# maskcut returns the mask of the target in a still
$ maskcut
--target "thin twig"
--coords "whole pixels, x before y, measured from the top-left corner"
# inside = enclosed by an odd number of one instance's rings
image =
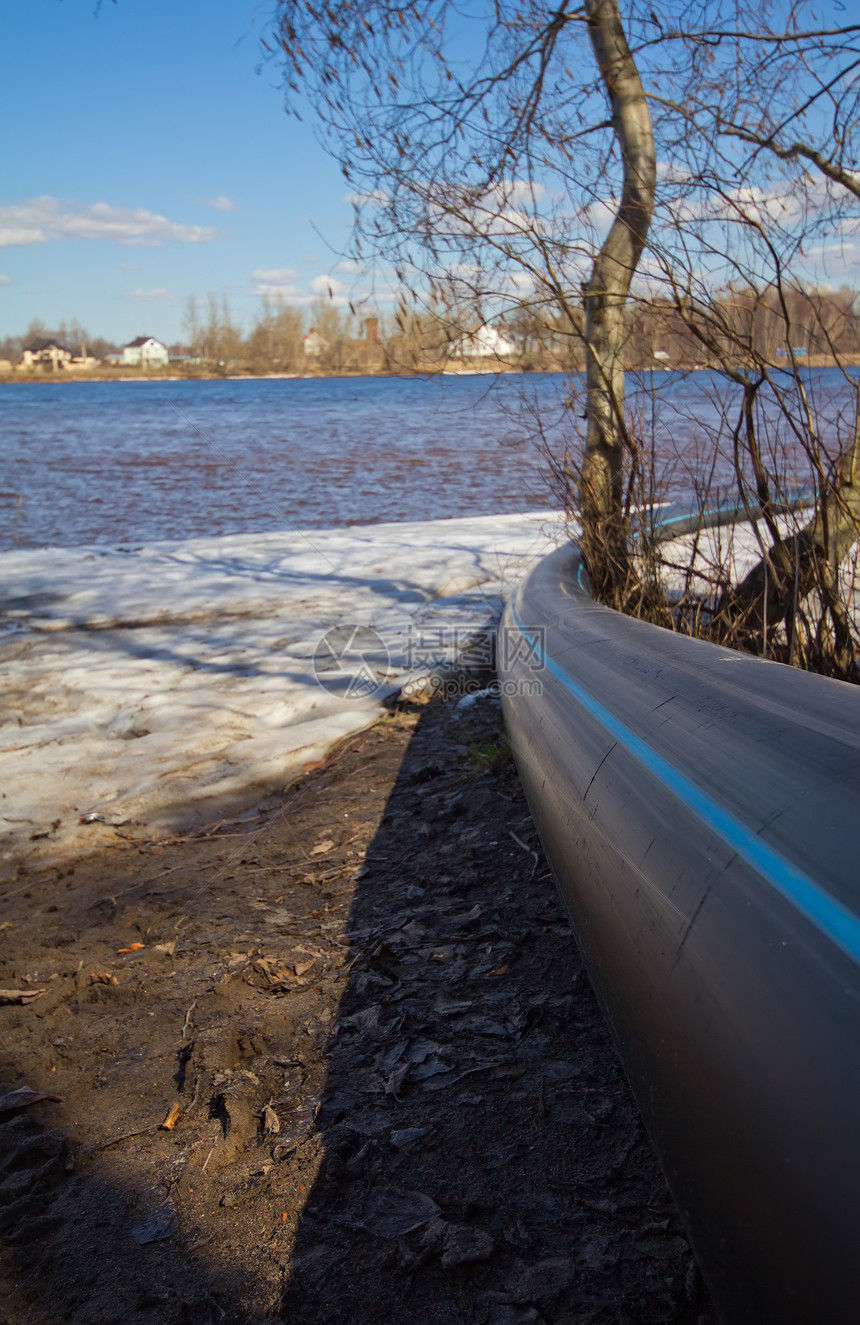
[[[100,1152],[105,1150],[128,1139],[133,1139],[137,1136],[160,1130],[162,1125],[157,1124],[139,1128],[133,1131],[114,1138],[97,1147]]]
[[[188,1031],[191,1024],[191,1015],[196,1007],[198,1001],[194,1000],[186,1012],[182,1033],[182,1039],[185,1040]]]
[[[530,877],[533,877],[539,865],[539,854],[515,833],[509,829],[509,834],[514,841],[526,852],[532,856],[534,863]]]

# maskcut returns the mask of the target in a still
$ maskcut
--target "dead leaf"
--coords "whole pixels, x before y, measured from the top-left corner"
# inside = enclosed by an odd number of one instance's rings
[[[422,1241],[439,1242],[443,1248],[441,1259],[442,1266],[449,1269],[462,1264],[470,1264],[489,1259],[495,1249],[495,1243],[491,1236],[483,1229],[451,1224],[439,1219],[429,1226],[427,1233],[432,1236],[428,1239],[426,1233]]]
[[[413,1079],[417,1081],[423,1081],[435,1076],[439,1076],[452,1071],[452,1064],[433,1053],[423,1062],[415,1067],[412,1072]]]
[[[171,1236],[175,1229],[177,1221],[177,1212],[172,1202],[168,1200],[161,1205],[145,1222],[132,1228],[131,1235],[134,1241],[139,1245],[144,1245],[152,1242],[164,1240]]]
[[[516,1141],[507,1145],[499,1147],[485,1156],[483,1162],[486,1169],[490,1171],[504,1167],[515,1158],[520,1148],[520,1143]]]
[[[468,912],[455,916],[451,917],[448,923],[452,926],[463,927],[471,924],[481,917],[482,913],[482,908],[478,902]]]
[[[60,1102],[59,1097],[33,1090],[26,1085],[0,1096],[0,1116],[14,1113],[21,1109],[26,1108],[43,1101]]]
[[[27,1004],[37,998],[46,991],[43,987],[40,989],[29,989],[25,990],[11,989],[0,989],[0,1003],[7,1004]]]
[[[401,1063],[394,1068],[385,1080],[384,1085],[384,1092],[397,1098],[398,1094],[410,1072],[412,1066],[408,1063]]]
[[[417,1191],[383,1187],[377,1187],[370,1190],[364,1200],[361,1221],[361,1225],[370,1232],[389,1239],[396,1239],[428,1223],[440,1214],[440,1208],[429,1196]]]
[[[411,1128],[396,1129],[391,1131],[389,1138],[391,1144],[397,1148],[401,1148],[409,1145],[414,1141],[419,1139],[428,1133],[431,1129],[428,1127],[409,1127]]]
[[[520,1303],[534,1303],[544,1305],[569,1289],[576,1277],[576,1263],[571,1257],[557,1257],[536,1262],[524,1271],[512,1295]]]
[[[314,846],[311,850],[311,854],[315,856],[326,854],[334,848],[335,844],[333,840],[325,839]]]
[[[264,1135],[275,1135],[279,1134],[281,1129],[280,1120],[277,1114],[270,1104],[267,1104],[262,1111],[263,1131]]]
[[[499,1038],[509,1037],[512,1033],[508,1027],[485,1017],[471,1015],[458,1018],[452,1023],[455,1030],[459,1032],[465,1031],[471,1034]]]
[[[418,1065],[424,1063],[430,1056],[443,1052],[443,1046],[433,1040],[425,1038],[418,1038],[410,1042],[406,1051],[406,1057],[411,1064]]]

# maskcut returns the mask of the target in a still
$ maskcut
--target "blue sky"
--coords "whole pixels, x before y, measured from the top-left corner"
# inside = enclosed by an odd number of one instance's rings
[[[276,66],[263,64],[259,38],[271,9],[266,0],[106,0],[97,12],[97,0],[30,0],[4,6],[0,77],[6,129],[0,157],[0,337],[22,333],[33,317],[52,327],[76,317],[90,333],[122,341],[147,333],[169,341],[179,336],[189,296],[226,295],[238,320],[247,326],[258,307],[262,290],[281,291],[294,304],[308,303],[331,285],[340,302],[348,295],[351,278],[338,264],[353,213],[339,169],[315,141],[309,115],[301,124],[285,115]]]
[[[5,132],[0,150],[0,337],[23,333],[34,317],[53,328],[78,318],[91,335],[104,335],[121,343],[143,333],[169,342],[179,338],[189,297],[227,296],[235,318],[247,329],[267,291],[302,307],[331,291],[340,307],[364,293],[340,256],[347,242],[352,210],[341,171],[316,142],[310,112],[301,124],[284,113],[277,64],[264,62],[260,39],[270,17],[273,0],[101,0],[6,0],[0,56],[0,94]],[[848,229],[826,236],[806,258],[809,279],[857,280],[860,246],[853,217]]]

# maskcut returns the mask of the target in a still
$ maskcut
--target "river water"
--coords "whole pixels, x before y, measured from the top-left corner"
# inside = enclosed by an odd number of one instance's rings
[[[563,409],[567,378],[559,374],[415,378],[282,379],[168,382],[16,383],[0,388],[0,550],[46,546],[115,545],[236,533],[517,512],[561,505],[541,451],[561,457],[581,417],[581,408]],[[651,427],[663,461],[672,460],[666,495],[677,497],[692,491],[694,473],[712,449],[708,427],[719,422],[718,387],[708,374],[655,373],[647,378],[638,416],[644,433]],[[727,455],[719,455],[715,480],[731,479]],[[822,369],[814,380],[839,392],[839,382]]]

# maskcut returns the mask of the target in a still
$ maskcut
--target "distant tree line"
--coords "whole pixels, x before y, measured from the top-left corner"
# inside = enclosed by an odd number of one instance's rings
[[[279,296],[264,296],[247,332],[232,314],[227,296],[189,299],[183,318],[182,339],[167,346],[176,368],[184,372],[280,373],[433,372],[473,357],[468,338],[483,325],[493,325],[506,348],[495,356],[483,352],[484,367],[526,371],[583,371],[585,364],[585,317],[575,306],[561,309],[551,301],[525,297],[495,313],[447,288],[418,303],[403,297],[387,316],[364,315],[322,299],[307,309],[296,308]],[[643,290],[630,296],[625,311],[624,361],[631,371],[661,368],[694,369],[718,364],[727,353],[739,364],[767,361],[777,366],[792,355],[814,361],[860,362],[860,294],[844,285],[839,289],[817,287],[756,291],[740,287],[726,289],[709,302],[706,315],[693,301],[668,300]],[[75,319],[52,328],[34,319],[23,335],[0,339],[0,360],[20,361],[23,348],[36,339],[54,339],[76,353],[104,361],[121,353],[122,345],[89,332]]]
[[[120,352],[121,346],[103,337],[91,337],[86,329],[75,319],[68,322],[62,320],[57,327],[50,327],[39,319],[32,319],[23,335],[8,336],[0,341],[0,360],[8,360],[14,363],[20,361],[24,347],[39,339],[55,340],[76,354],[88,354],[97,359],[106,359],[108,355]]]

